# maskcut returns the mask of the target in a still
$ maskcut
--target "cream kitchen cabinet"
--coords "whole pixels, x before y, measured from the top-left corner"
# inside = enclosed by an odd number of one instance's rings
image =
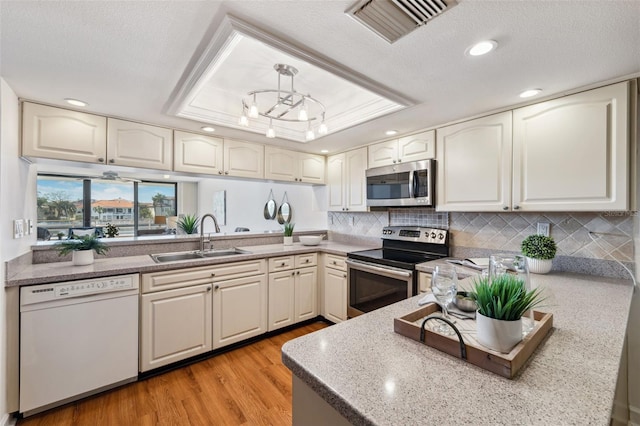
[[[327,163],[327,180],[329,196],[329,210],[335,211],[339,210],[344,211],[367,211],[366,198],[366,178],[365,174],[367,167],[367,148],[361,148],[328,157]]]
[[[636,208],[630,189],[630,170],[630,158],[636,154],[630,143],[630,95],[635,103],[635,85],[630,93],[630,81],[612,85],[517,109],[513,113],[513,209],[524,211],[580,211],[627,210]]]
[[[368,148],[368,168],[390,165],[403,162],[431,159],[435,157],[436,147],[434,130],[424,132],[400,138],[371,145]]]
[[[512,112],[505,112],[437,129],[437,196],[436,210],[445,211],[502,211],[511,209],[512,132]]]
[[[22,156],[56,159],[102,164],[106,163],[107,153],[106,143],[107,137],[107,121],[105,117],[32,103],[24,102],[22,106]]]
[[[182,288],[145,294],[141,295],[140,371],[146,371],[210,351],[212,347],[212,284],[196,285],[190,286],[191,282],[185,281]]]
[[[197,134],[180,131],[174,131],[174,171],[207,174],[223,174],[223,139]]]
[[[265,146],[265,178],[270,179],[286,181],[311,183],[318,184],[324,184],[325,180],[325,157],[318,155],[292,151],[270,146]]]
[[[264,179],[264,145],[228,139],[224,139],[224,156],[223,160],[224,166],[224,170],[222,174],[230,176]]]
[[[269,321],[268,330],[272,331],[299,322],[316,317],[318,313],[317,304],[317,253],[286,256],[269,259]]]
[[[324,265],[324,297],[323,316],[327,319],[335,323],[347,320],[347,306],[348,302],[347,293],[348,289],[346,257],[329,254],[325,254]]]
[[[171,129],[112,118],[107,118],[107,151],[108,163],[113,165],[155,169],[160,170],[172,170],[173,164],[173,133]]]

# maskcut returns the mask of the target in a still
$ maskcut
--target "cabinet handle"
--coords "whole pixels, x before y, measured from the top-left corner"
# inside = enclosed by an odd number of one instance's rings
[[[299,275],[300,275],[300,271],[297,271],[296,274]]]
[[[285,262],[282,262],[281,265],[282,266],[284,267],[285,266]]]
[[[333,265],[337,265],[337,262],[335,261],[332,262]]]
[[[520,207],[516,205],[516,206],[513,207],[514,210],[519,210]]]
[[[97,161],[101,163],[105,162],[104,161],[104,158],[100,157],[102,158],[98,158]]]
[[[342,275],[344,276],[342,277],[347,278],[347,275],[345,274]]]
[[[207,287],[207,292],[209,292],[213,289],[210,287],[211,286]]]
[[[396,160],[398,161],[399,164],[401,161],[401,159]]]
[[[305,263],[309,263],[310,261],[310,259],[306,259],[305,262]]]
[[[211,277],[215,277],[215,273],[211,273]]]
[[[295,272],[292,272],[291,275],[294,276],[295,274]]]
[[[393,160],[393,164],[397,163],[396,162],[396,160]]]
[[[215,285],[214,288],[214,290],[217,290],[221,287],[219,285]]]
[[[114,159],[110,159],[109,162],[110,164],[114,164],[115,162],[115,160]]]
[[[223,173],[222,169],[221,171],[220,169],[218,172],[219,175],[222,175]]]
[[[507,205],[506,207],[505,205],[503,208],[504,211],[507,211],[508,209]]]
[[[227,175],[230,173],[227,171],[225,171],[224,174]]]

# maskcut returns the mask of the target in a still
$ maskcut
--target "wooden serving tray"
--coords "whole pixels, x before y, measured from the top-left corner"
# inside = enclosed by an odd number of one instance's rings
[[[462,359],[479,367],[507,378],[512,379],[530,357],[552,328],[553,322],[553,314],[534,311],[535,327],[530,333],[507,354],[502,353],[491,350],[479,344],[475,339],[476,320],[467,319],[456,319],[456,326],[462,335],[464,346],[460,343],[457,335],[445,336],[430,329],[438,320],[431,320],[425,325],[424,338],[422,343],[444,352]],[[421,341],[421,325],[425,317],[440,312],[440,307],[434,303],[430,303],[400,318],[394,318],[394,331],[397,333],[417,341]],[[463,352],[461,346],[465,347]]]

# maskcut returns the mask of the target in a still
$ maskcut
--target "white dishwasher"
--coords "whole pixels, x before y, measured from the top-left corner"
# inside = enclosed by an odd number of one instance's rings
[[[138,320],[139,274],[126,275],[51,284],[21,287],[20,293],[20,414],[27,416],[138,379]]]

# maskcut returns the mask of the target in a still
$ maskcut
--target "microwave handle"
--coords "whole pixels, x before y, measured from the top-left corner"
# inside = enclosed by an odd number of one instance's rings
[[[409,198],[415,198],[416,196],[416,188],[419,187],[419,179],[418,175],[415,170],[410,172],[409,177]]]

